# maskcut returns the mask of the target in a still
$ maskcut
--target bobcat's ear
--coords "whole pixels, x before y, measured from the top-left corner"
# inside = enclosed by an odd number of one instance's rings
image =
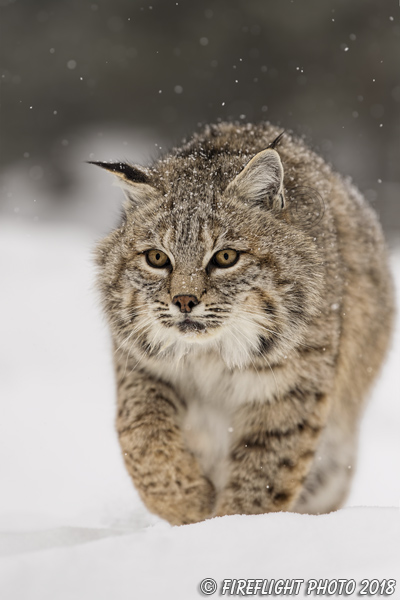
[[[119,180],[118,183],[125,193],[128,203],[124,206],[128,208],[133,205],[139,204],[149,194],[154,195],[155,189],[151,184],[151,179],[148,173],[141,167],[134,166],[121,162],[106,162],[88,161],[89,163],[100,167],[112,173],[117,176]]]
[[[285,206],[285,202],[283,188],[283,180],[284,172],[280,157],[277,151],[271,148],[267,148],[254,156],[244,168],[228,186],[226,191],[234,193],[243,199],[267,206],[277,209],[281,209]]]

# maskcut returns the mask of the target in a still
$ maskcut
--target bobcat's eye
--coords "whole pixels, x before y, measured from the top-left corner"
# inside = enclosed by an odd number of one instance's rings
[[[169,266],[170,262],[168,257],[163,251],[156,249],[150,249],[145,254],[147,262],[150,266],[157,268],[163,268]]]
[[[214,265],[220,268],[227,268],[233,266],[238,261],[239,257],[239,253],[235,250],[227,248],[229,249],[224,249],[218,252],[213,256],[212,261]]]

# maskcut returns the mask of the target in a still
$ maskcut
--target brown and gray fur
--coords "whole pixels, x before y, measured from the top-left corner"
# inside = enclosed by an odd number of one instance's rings
[[[354,469],[358,426],[363,404],[385,356],[392,323],[393,299],[382,232],[374,213],[351,183],[338,175],[300,140],[285,133],[279,143],[270,145],[282,131],[266,122],[256,126],[224,123],[207,127],[146,169],[119,163],[96,163],[119,176],[126,195],[124,215],[120,226],[99,243],[97,250],[101,296],[113,338],[118,401],[117,430],[127,470],[148,509],[174,524],[192,523],[217,515],[265,513],[279,511],[322,513],[338,509],[345,499]],[[238,251],[239,260],[229,268],[216,267],[211,260],[217,251],[229,248]],[[158,248],[169,257],[170,265],[157,269],[146,262],[146,251]]]

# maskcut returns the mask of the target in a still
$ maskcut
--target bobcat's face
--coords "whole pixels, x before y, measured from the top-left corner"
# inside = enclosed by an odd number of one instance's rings
[[[288,248],[302,247],[301,236],[281,218],[283,198],[281,163],[276,151],[266,150],[255,157],[224,191],[182,177],[163,195],[145,182],[135,185],[135,202],[127,207],[125,224],[100,245],[99,262],[103,269],[101,279],[106,308],[119,344],[128,351],[133,348],[147,355],[178,360],[187,353],[213,349],[218,351],[229,367],[241,367],[252,363],[255,356],[282,356],[299,337],[310,314],[309,296],[315,286],[309,282],[313,277],[304,273],[303,258]],[[267,173],[260,182],[260,168]],[[310,267],[316,258],[310,255]]]

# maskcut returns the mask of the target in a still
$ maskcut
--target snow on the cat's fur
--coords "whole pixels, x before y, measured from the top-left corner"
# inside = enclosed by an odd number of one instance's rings
[[[358,467],[346,509],[320,517],[282,513],[266,515],[225,517],[175,529],[148,513],[139,500],[123,464],[114,428],[114,387],[108,335],[94,292],[91,251],[94,241],[89,233],[66,227],[24,226],[4,221],[0,226],[1,284],[1,308],[0,457],[1,488],[0,505],[0,597],[9,600],[28,600],[154,599],[190,600],[200,597],[197,586],[202,578],[213,577],[219,586],[223,578],[355,578],[396,578],[398,561],[398,507],[399,490],[398,439],[400,409],[398,404],[400,335],[398,328],[392,350],[362,424]],[[392,258],[398,288],[400,284],[400,249]]]

